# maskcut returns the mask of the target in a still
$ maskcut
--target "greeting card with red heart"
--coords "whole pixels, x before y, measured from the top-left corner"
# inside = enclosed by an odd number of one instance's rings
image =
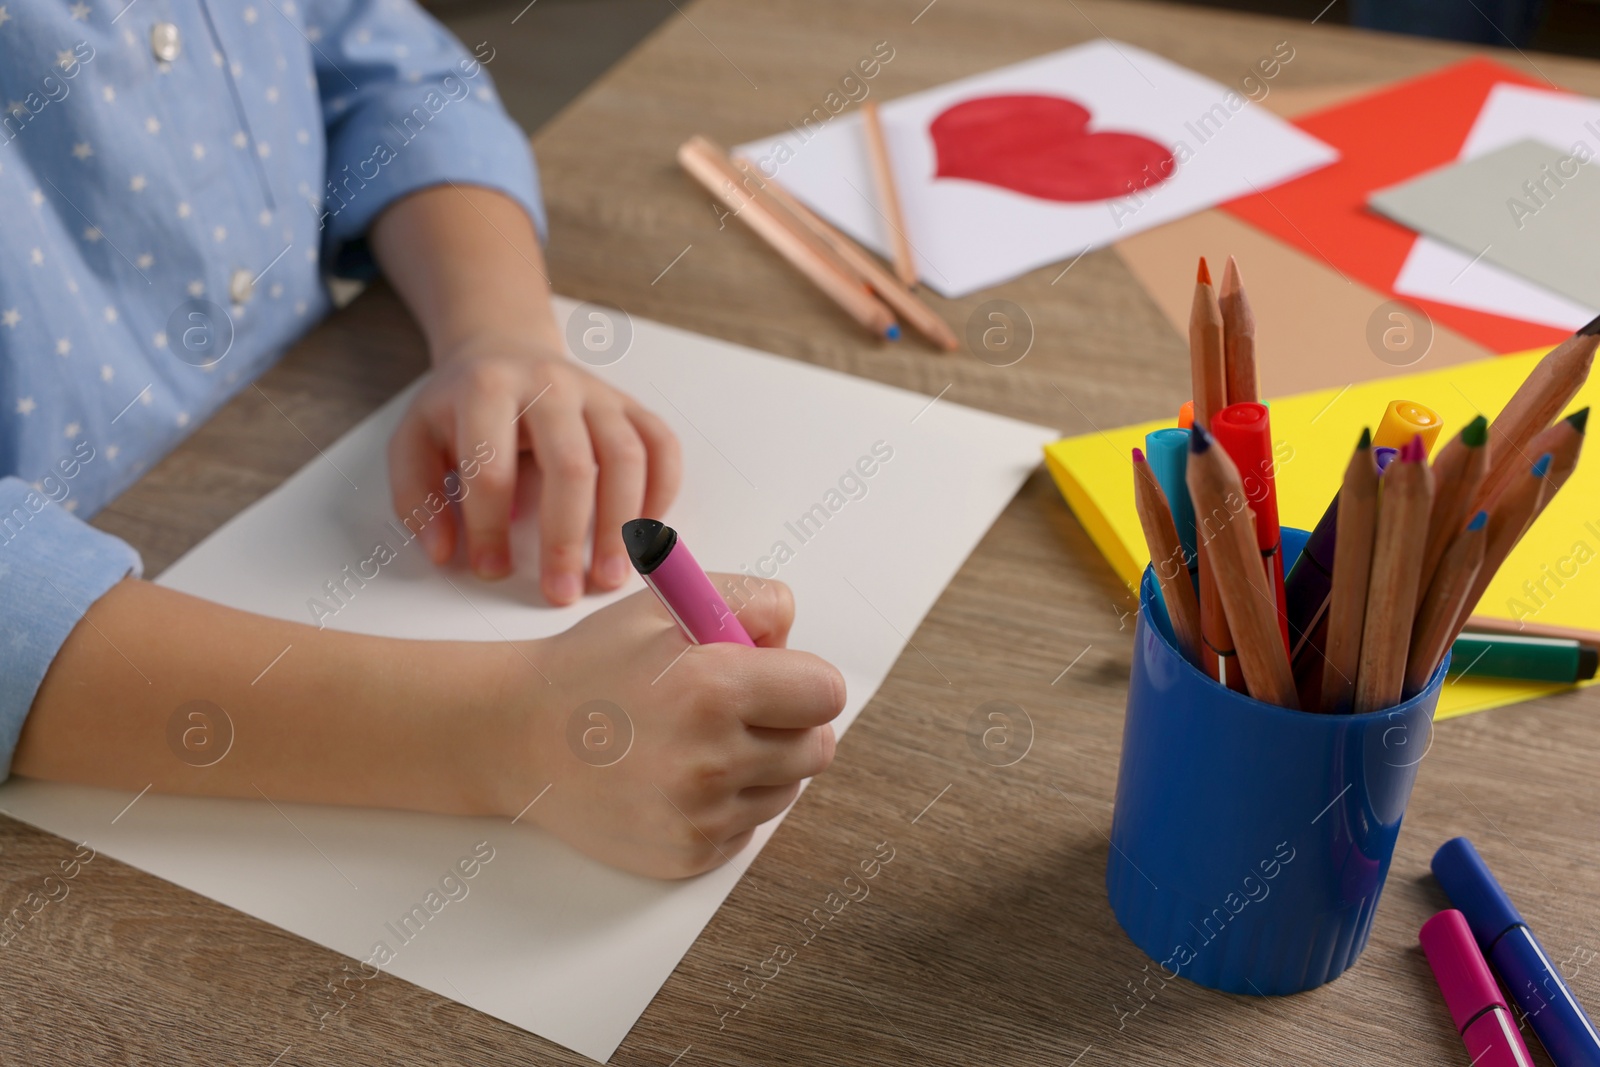
[[[1090,131],[1090,109],[1067,97],[1037,94],[982,96],[957,103],[938,114],[929,126],[937,157],[936,177],[964,179],[1001,187],[1036,198],[1064,202],[1102,201],[1126,196],[1169,179],[1177,169],[1170,149],[1142,135],[1120,131]]]

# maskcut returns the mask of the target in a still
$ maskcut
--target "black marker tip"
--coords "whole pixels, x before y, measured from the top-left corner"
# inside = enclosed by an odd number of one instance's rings
[[[658,520],[642,518],[625,522],[622,527],[622,536],[631,561],[640,575],[647,575],[654,571],[667,557],[676,543],[677,536],[675,531]]]

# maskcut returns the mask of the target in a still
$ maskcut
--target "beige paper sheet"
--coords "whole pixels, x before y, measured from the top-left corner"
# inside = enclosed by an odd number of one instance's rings
[[[1217,274],[1230,253],[1238,260],[1257,321],[1257,352],[1262,396],[1274,397],[1431,370],[1493,355],[1489,350],[1443,327],[1431,325],[1432,340],[1419,360],[1416,346],[1397,354],[1382,346],[1383,331],[1405,327],[1403,321],[1389,318],[1389,296],[1346,278],[1332,266],[1301,253],[1225,212],[1213,208],[1118,242],[1113,246],[1176,329],[1186,335],[1197,259],[1204,254]],[[1262,104],[1287,117],[1328,106],[1368,89],[1367,85],[1296,90],[1275,89]],[[1431,324],[1418,324],[1418,335]]]

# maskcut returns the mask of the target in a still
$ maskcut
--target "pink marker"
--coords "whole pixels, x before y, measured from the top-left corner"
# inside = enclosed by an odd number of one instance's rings
[[[632,563],[649,588],[654,592],[687,637],[695,644],[725,642],[754,647],[754,643],[675,531],[657,520],[641,518],[624,523],[622,535]]]
[[[1520,1035],[1514,1019],[1461,911],[1452,909],[1439,912],[1424,924],[1418,936],[1453,1020],[1465,1044],[1474,1067],[1533,1067],[1534,1062]]]

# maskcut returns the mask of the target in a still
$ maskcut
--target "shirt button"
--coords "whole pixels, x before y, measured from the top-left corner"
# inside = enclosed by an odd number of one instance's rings
[[[229,294],[233,303],[239,305],[245,304],[252,298],[254,289],[254,280],[250,271],[243,269],[238,269],[231,274],[229,282]]]
[[[176,25],[170,22],[158,22],[153,25],[150,33],[151,49],[154,56],[159,61],[169,63],[175,60],[179,55],[181,46],[180,34]]]

